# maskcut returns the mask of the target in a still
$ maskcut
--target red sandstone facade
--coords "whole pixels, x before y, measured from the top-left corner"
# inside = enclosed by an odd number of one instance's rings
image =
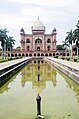
[[[56,41],[57,43],[56,38],[57,32],[56,34],[56,29],[54,28],[51,34],[45,34],[45,27],[42,22],[38,19],[35,23],[34,21],[34,23],[31,29],[32,29],[32,34],[26,34],[23,28],[20,30],[21,42],[20,40],[21,45],[21,49],[22,50],[18,51],[13,50],[11,54],[11,57],[15,57],[19,56],[26,57],[31,56],[35,57],[40,56],[59,56],[59,55],[63,56],[67,55],[65,56],[69,56],[69,52],[65,52],[64,50],[62,51],[63,50],[58,51],[60,50],[56,50]],[[10,51],[8,51],[8,57],[10,57]],[[2,53],[1,51],[0,55],[0,57]]]
[[[23,28],[20,30],[21,39],[20,43],[21,41],[21,52],[24,53],[24,56],[36,56],[34,57],[39,56],[55,56],[56,50],[56,41],[57,43],[56,38],[56,33],[57,35],[56,30],[55,28],[54,28],[51,34],[45,34],[45,27],[42,22],[38,19],[35,23],[34,21],[34,23],[31,29],[32,29],[32,34],[26,34]]]

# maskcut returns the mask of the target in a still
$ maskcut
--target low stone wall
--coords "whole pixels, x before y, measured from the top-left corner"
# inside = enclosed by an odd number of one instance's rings
[[[18,71],[22,68],[32,60],[32,58],[26,58],[28,59],[23,59],[22,61],[22,59],[17,62],[17,61],[14,62],[9,65],[7,64],[5,68],[1,68],[0,73],[0,87],[6,82]],[[5,63],[4,62],[4,64],[5,64]]]
[[[73,80],[78,84],[79,84],[79,69],[75,67],[71,66],[66,63],[61,62],[52,58],[45,58],[45,62],[46,61],[55,67],[66,75]]]

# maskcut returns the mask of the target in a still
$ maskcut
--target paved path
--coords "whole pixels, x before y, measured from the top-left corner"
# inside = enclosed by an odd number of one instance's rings
[[[29,57],[25,57],[27,58],[23,58],[10,61],[6,62],[0,63],[0,70],[1,70],[10,66],[16,64],[25,60],[27,60],[31,58]]]
[[[58,59],[50,57],[48,57],[44,59],[52,64],[59,70],[65,74],[72,79],[77,83],[79,84],[79,63],[69,61],[61,60],[63,59]]]
[[[79,70],[79,63],[70,61],[62,60],[63,59],[58,59],[50,57],[47,58],[54,61],[55,61],[62,64],[72,68],[78,70]]]
[[[47,58],[54,61],[55,61],[68,66],[75,69],[79,70],[79,63],[68,61],[54,58],[50,57]],[[16,64],[22,61],[29,59],[31,57],[27,57],[25,58],[19,59],[6,62],[2,63],[0,63],[0,70],[6,68],[7,66],[11,66],[12,64]]]
[[[57,68],[67,75],[71,78],[76,82],[79,84],[79,63],[68,61],[54,58],[50,57],[49,57],[44,58],[50,61],[48,62],[54,63]],[[6,62],[4,63],[0,63],[0,72],[1,70],[13,65],[21,62],[27,60],[28,60],[32,57],[28,57],[24,58],[11,61]]]

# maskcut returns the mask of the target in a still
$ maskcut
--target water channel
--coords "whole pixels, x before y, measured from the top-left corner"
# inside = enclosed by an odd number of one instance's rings
[[[37,119],[37,102],[36,100],[38,93],[41,97],[41,115],[45,116],[44,117],[44,119],[79,119],[79,85],[77,84],[62,73],[60,72],[52,66],[48,64],[44,61],[38,61],[34,60],[26,66],[9,80],[5,85],[0,88],[0,119]]]

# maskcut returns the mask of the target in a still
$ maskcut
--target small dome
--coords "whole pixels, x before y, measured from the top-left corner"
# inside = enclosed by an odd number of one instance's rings
[[[32,27],[32,30],[45,30],[45,26],[43,24],[39,19],[38,17],[38,20],[35,22],[34,23]]]
[[[53,32],[56,32],[56,28],[55,29],[54,27]]]
[[[20,32],[23,33],[25,33],[23,28],[21,28]]]

